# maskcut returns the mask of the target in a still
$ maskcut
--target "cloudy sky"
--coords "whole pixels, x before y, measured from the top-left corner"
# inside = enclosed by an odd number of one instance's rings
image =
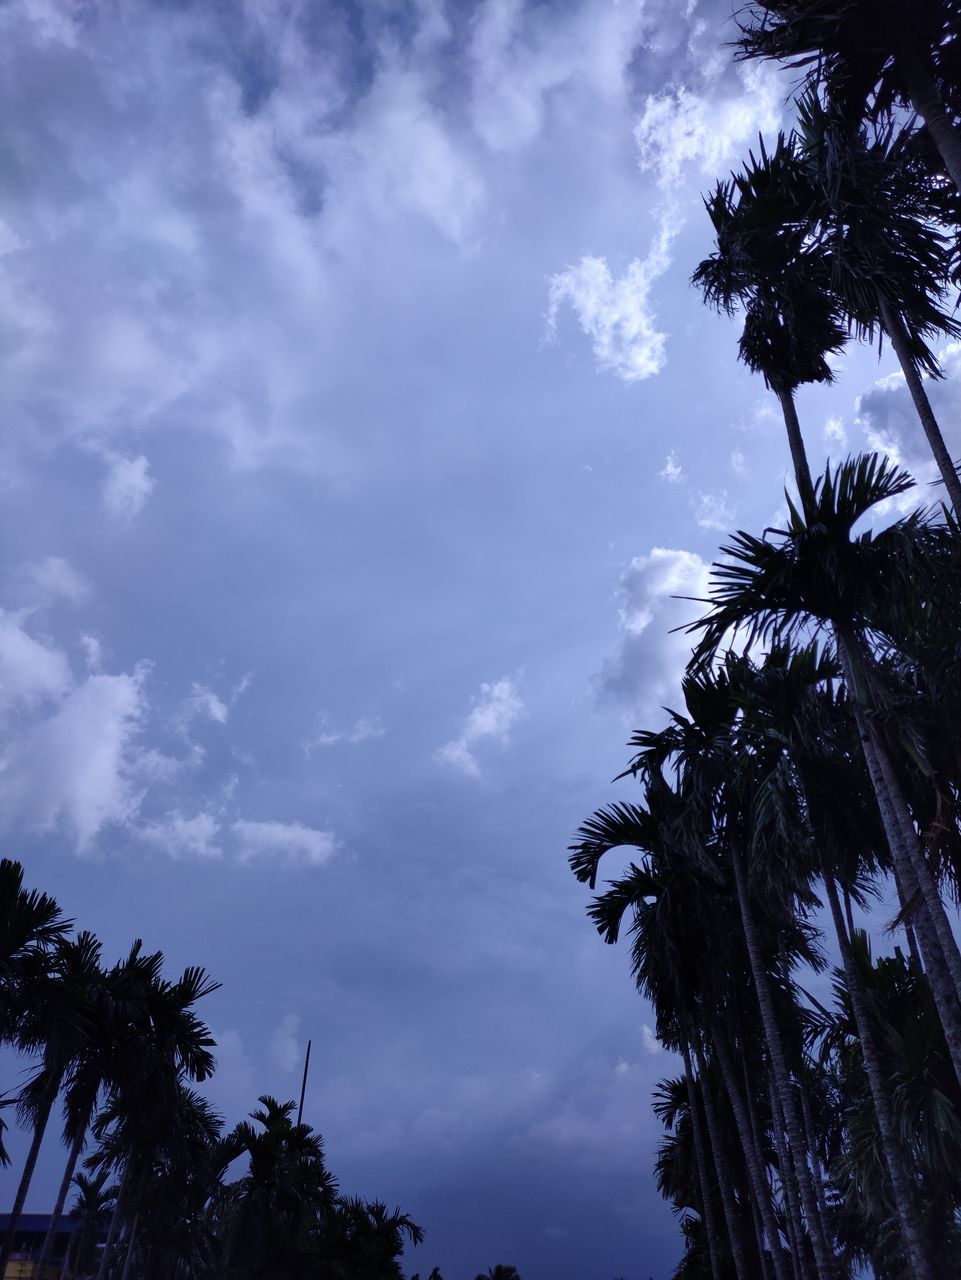
[[[203,1007],[220,1045],[212,1097],[232,1124],[265,1092],[294,1096],[307,1036],[314,1046],[306,1110],[345,1189],[400,1203],[427,1231],[409,1266],[464,1280],[500,1260],[532,1280],[663,1280],[678,1256],[678,1230],[652,1188],[651,1086],[678,1063],[658,1049],[620,953],[596,939],[564,853],[576,824],[612,797],[629,730],[672,701],[685,643],[669,629],[688,618],[721,536],[738,525],[760,530],[782,510],[787,454],[773,401],[735,361],[736,326],[705,311],[687,279],[710,245],[699,194],[781,118],[787,85],[768,70],[730,64],[730,0],[479,0],[5,0],[0,5],[0,550],[0,815],[4,847],[116,956],[139,934],[175,968],[200,962],[225,984]],[[844,357],[835,389],[806,391],[799,401],[813,459],[879,443],[930,476],[888,358],[861,349]],[[46,1208],[60,1156],[51,1142],[29,1207]]]

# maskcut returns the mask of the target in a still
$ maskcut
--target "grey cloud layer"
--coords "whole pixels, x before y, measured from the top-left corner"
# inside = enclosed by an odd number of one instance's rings
[[[736,329],[703,313],[686,280],[707,245],[698,191],[776,116],[781,91],[717,57],[729,6],[456,4],[69,4],[62,0],[20,0],[0,7],[0,127],[6,160],[0,212],[0,291],[6,422],[0,445],[0,714],[5,845],[118,955],[138,932],[177,964],[204,963],[225,985],[209,1004],[222,1064],[212,1095],[233,1122],[265,1091],[292,1095],[306,1036],[315,1039],[308,1109],[346,1186],[401,1203],[429,1233],[412,1268],[465,1277],[505,1260],[533,1280],[666,1271],[678,1251],[675,1226],[651,1188],[650,1085],[675,1066],[650,1043],[623,956],[596,941],[563,848],[623,765],[625,721],[674,703],[687,643],[670,629],[691,618],[716,542],[728,515],[759,529],[780,500],[787,454],[762,390],[734,365]],[[813,435],[833,415],[854,442],[900,427],[899,388],[880,386],[866,355],[840,393],[805,393],[800,410]],[[50,1153],[37,1188],[48,1196],[57,1173]],[[544,341],[553,283],[555,340]]]

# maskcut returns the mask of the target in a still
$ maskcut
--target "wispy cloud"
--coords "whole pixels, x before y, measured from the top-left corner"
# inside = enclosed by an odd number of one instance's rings
[[[274,860],[312,867],[322,866],[334,856],[337,846],[337,840],[332,832],[312,828],[296,822],[236,820],[230,826],[236,844],[238,860],[245,863],[262,860]]]
[[[435,757],[439,762],[454,767],[470,778],[480,778],[482,770],[474,752],[478,744],[486,740],[493,740],[505,745],[509,738],[509,731],[523,712],[523,702],[518,693],[514,680],[509,677],[504,677],[495,682],[482,684],[480,695],[468,716],[459,735],[436,750]]]
[[[729,532],[736,516],[728,501],[727,491],[720,492],[701,492],[696,495],[693,503],[696,522],[703,529],[721,532]]]
[[[676,697],[680,680],[690,655],[690,639],[678,629],[698,615],[699,605],[684,597],[705,597],[708,588],[709,568],[698,554],[680,549],[655,547],[646,555],[634,558],[621,576],[618,592],[620,642],[616,652],[604,665],[596,683],[601,696],[623,705],[632,714],[655,715],[662,704]]]

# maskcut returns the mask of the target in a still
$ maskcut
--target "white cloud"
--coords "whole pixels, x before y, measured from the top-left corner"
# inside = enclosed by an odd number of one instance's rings
[[[66,657],[60,650],[33,637],[26,631],[20,617],[0,610],[0,715],[16,708],[29,708],[45,701],[56,699],[64,695],[72,683],[70,668]]]
[[[747,458],[741,449],[735,449],[731,452],[729,461],[731,468],[738,477],[743,477],[747,475]]]
[[[562,89],[575,100],[582,95],[603,101],[609,113],[629,92],[628,68],[642,34],[643,4],[637,1],[604,6],[572,5],[562,11],[526,6],[519,0],[489,0],[478,9],[470,52],[474,71],[471,87],[472,124],[487,145],[495,151],[513,150],[531,143],[543,129],[551,107]]]
[[[204,718],[221,725],[226,724],[229,718],[230,708],[213,690],[196,682],[187,703],[187,714],[189,718],[197,717]]]
[[[688,166],[695,166],[699,176],[713,179],[739,158],[745,147],[755,141],[759,132],[769,133],[778,127],[784,96],[784,85],[775,69],[762,63],[746,63],[738,67],[739,86],[726,96],[716,83],[699,94],[682,85],[647,98],[644,110],[634,127],[640,168],[654,173],[662,189],[674,190]]]
[[[301,1022],[301,1015],[291,1012],[286,1014],[272,1034],[268,1047],[268,1056],[270,1061],[281,1073],[289,1075],[303,1062],[304,1049],[299,1042],[298,1035]]]
[[[82,633],[80,637],[80,643],[88,669],[93,672],[98,671],[102,665],[103,655],[103,646],[98,637],[88,633]]]
[[[590,339],[596,362],[601,370],[613,373],[628,383],[643,380],[658,373],[664,367],[666,335],[657,328],[650,295],[653,284],[667,269],[670,263],[670,244],[675,232],[664,220],[646,259],[632,261],[619,279],[613,276],[605,258],[587,255],[579,263],[550,279],[547,319],[547,335],[550,340],[556,335],[557,317],[563,303],[569,302],[577,315],[581,328]]]
[[[840,449],[845,449],[848,444],[848,433],[841,417],[833,416],[827,419],[824,425],[822,434],[825,441],[829,446],[835,445]]]
[[[145,686],[147,667],[141,665],[133,673],[116,675],[94,674],[68,692],[52,714],[34,723],[9,744],[0,768],[0,795],[7,821],[19,820],[42,831],[52,831],[62,823],[72,832],[78,852],[85,852],[105,826],[129,822],[136,816],[144,790],[151,782],[170,774],[175,765],[167,758],[140,748],[138,739],[147,708]]]
[[[504,677],[494,683],[482,683],[480,696],[469,714],[459,735],[436,750],[435,758],[440,762],[458,769],[468,777],[480,778],[481,770],[472,749],[481,741],[492,739],[506,745],[511,727],[523,713],[523,703],[511,678]]]
[[[112,517],[123,520],[131,520],[140,513],[154,489],[155,483],[149,472],[149,463],[145,456],[130,457],[108,451],[103,454],[108,465],[102,488],[102,499],[105,510]]]
[[[664,1052],[663,1047],[649,1025],[645,1024],[642,1027],[642,1043],[643,1051],[648,1055],[655,1056]]]
[[[718,493],[702,492],[698,493],[694,501],[694,512],[697,523],[701,528],[725,533],[730,532],[732,523],[735,519],[734,513],[728,502],[728,496],[726,490]]]
[[[310,828],[298,822],[259,821],[237,820],[230,825],[235,839],[238,860],[245,863],[260,859],[273,859],[308,866],[321,866],[331,859],[337,849],[337,842],[332,832]]]
[[[166,815],[162,820],[146,823],[139,827],[137,833],[145,842],[174,858],[186,857],[217,858],[222,856],[223,850],[217,842],[220,832],[220,823],[212,814],[201,812],[191,817],[185,817],[182,813],[175,811]]]
[[[57,556],[48,556],[43,561],[25,564],[19,574],[24,582],[29,607],[40,608],[61,600],[77,606],[89,597],[91,588],[88,580],[64,558]]]
[[[303,748],[308,757],[316,747],[324,748],[343,743],[354,745],[384,737],[387,731],[379,716],[360,716],[349,729],[341,730],[330,728],[330,718],[325,714],[320,717],[319,729],[304,741]]]
[[[680,680],[692,649],[691,638],[676,630],[697,618],[705,608],[687,597],[705,598],[708,589],[709,567],[697,554],[685,550],[654,547],[649,554],[635,558],[621,576],[618,595],[621,639],[617,653],[605,663],[597,680],[599,693],[630,708],[632,712],[653,716],[665,701],[678,701]]]
[[[664,466],[659,473],[661,478],[672,484],[680,483],[684,478],[684,473],[678,460],[677,452],[673,450],[667,454]]]

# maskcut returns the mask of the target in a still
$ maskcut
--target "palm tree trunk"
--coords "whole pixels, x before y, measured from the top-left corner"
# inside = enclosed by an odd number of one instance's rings
[[[4,1277],[13,1247],[16,1231],[30,1185],[47,1124],[59,1087],[59,1078],[52,1076],[48,1082],[35,1121],[33,1135],[11,1212],[7,1229],[0,1251],[0,1277]]]
[[[924,902],[953,982],[957,1000],[961,1002],[961,954],[941,898],[939,887],[920,843],[908,806],[886,745],[880,735],[874,732],[874,746],[881,775],[892,801],[901,835]],[[869,730],[874,728],[869,722]]]
[[[849,937],[853,935],[855,929],[855,925],[853,917],[852,902],[850,894],[846,886],[844,888],[844,904],[845,918]]]
[[[901,878],[894,870],[894,878],[908,949],[912,960],[919,972],[923,972],[923,966],[919,952],[914,926],[912,922],[912,915],[909,911],[909,904]]]
[[[763,1149],[754,1101],[748,1082],[746,1058],[742,1062],[742,1073],[745,1084],[744,1093],[754,1146],[758,1154],[767,1185],[767,1192],[771,1197],[776,1216],[777,1210],[769,1168],[763,1157]],[[769,1254],[764,1245],[764,1235],[763,1226],[753,1197],[749,1198],[757,1248],[762,1270],[767,1277],[772,1277],[772,1269]]]
[[[819,1280],[835,1280],[836,1270],[819,1210],[814,1185],[814,1175],[806,1160],[800,1125],[791,1089],[782,1042],[774,1011],[773,1002],[748,894],[744,869],[740,852],[732,848],[732,861],[741,919],[778,1098],[783,1109],[789,1144],[793,1158],[804,1212],[807,1219]]]
[[[883,1152],[889,1175],[907,1258],[914,1280],[935,1280],[924,1250],[922,1232],[916,1217],[911,1190],[911,1176],[902,1150],[896,1138],[893,1118],[883,1080],[878,1051],[866,996],[851,945],[845,929],[836,884],[822,852],[821,869],[839,946],[846,982],[880,1133]]]
[[[761,1167],[760,1156],[753,1139],[746,1107],[737,1082],[736,1073],[724,1038],[716,1024],[712,1022],[712,1040],[722,1077],[735,1118],[735,1122],[745,1157],[749,1178],[768,1242],[772,1261],[777,1280],[788,1280],[778,1228],[773,1208],[769,1185]]]
[[[961,516],[961,481],[956,467],[951,458],[925,389],[917,364],[910,350],[909,337],[902,317],[894,306],[879,291],[878,298],[883,324],[899,362],[924,432],[946,488],[950,503],[956,515]]]
[[[793,390],[776,386],[775,390],[781,405],[796,480],[803,510],[807,512],[813,508],[814,500],[814,487],[795,404]]]
[[[809,1093],[803,1075],[803,1061],[801,1067],[796,1074],[798,1095],[801,1103],[801,1113],[806,1147],[814,1173],[814,1185],[822,1220],[826,1222],[828,1218],[828,1210],[824,1188],[824,1167],[817,1155],[815,1140],[816,1129],[813,1121]]]
[[[934,81],[915,50],[905,41],[895,55],[895,64],[904,79],[913,107],[923,121],[942,158],[946,169],[956,187],[961,191],[961,138],[950,114],[941,100]]]
[[[731,1188],[730,1172],[725,1166],[718,1122],[703,1054],[699,1044],[695,1042],[695,1052],[698,1062],[698,1069],[702,1084],[701,1095],[704,1103],[705,1115],[719,1189],[737,1280],[751,1280],[752,1272],[748,1269],[742,1236]]]
[[[749,1207],[754,1234],[755,1247],[759,1265],[763,1280],[774,1280],[771,1253],[765,1246],[764,1232],[762,1223],[754,1196],[747,1194],[747,1202]]]
[[[897,875],[906,886],[919,879],[910,846],[917,844],[913,826],[909,838],[899,820],[887,773],[882,769],[880,743],[869,722],[860,698],[851,648],[846,638],[837,632],[838,652],[851,696],[851,702],[867,768]],[[918,934],[924,956],[924,965],[941,1022],[950,1056],[957,1076],[961,1081],[961,1013],[959,1009],[957,989],[931,912],[927,894],[922,885],[921,906],[916,918]]]
[[[106,1280],[111,1255],[119,1226],[125,1211],[132,1177],[132,1162],[128,1159],[125,1163],[124,1170],[118,1190],[103,1251],[98,1270],[96,1280]]]
[[[700,1110],[693,1074],[689,1046],[684,1042],[683,1051],[685,1079],[692,1124],[692,1132],[700,1197],[700,1212],[706,1235],[711,1269],[714,1280],[722,1280],[721,1254],[711,1186],[708,1180],[706,1157]]]
[[[768,1072],[768,1087],[773,1131],[787,1213],[788,1230],[792,1248],[792,1265],[796,1280],[808,1280],[809,1275],[804,1249],[805,1235],[802,1224],[796,1182],[785,1142],[783,1119],[778,1104],[772,1076]]]
[[[135,1248],[140,1218],[139,1210],[135,1215],[131,1225],[130,1231],[127,1237],[125,1259],[121,1276],[121,1280],[129,1280],[129,1276]]]
[[[57,1232],[78,1159],[83,1146],[94,1102],[92,1099],[83,1116],[71,1148],[58,1196],[44,1240],[36,1270],[37,1276],[41,1278]]]

